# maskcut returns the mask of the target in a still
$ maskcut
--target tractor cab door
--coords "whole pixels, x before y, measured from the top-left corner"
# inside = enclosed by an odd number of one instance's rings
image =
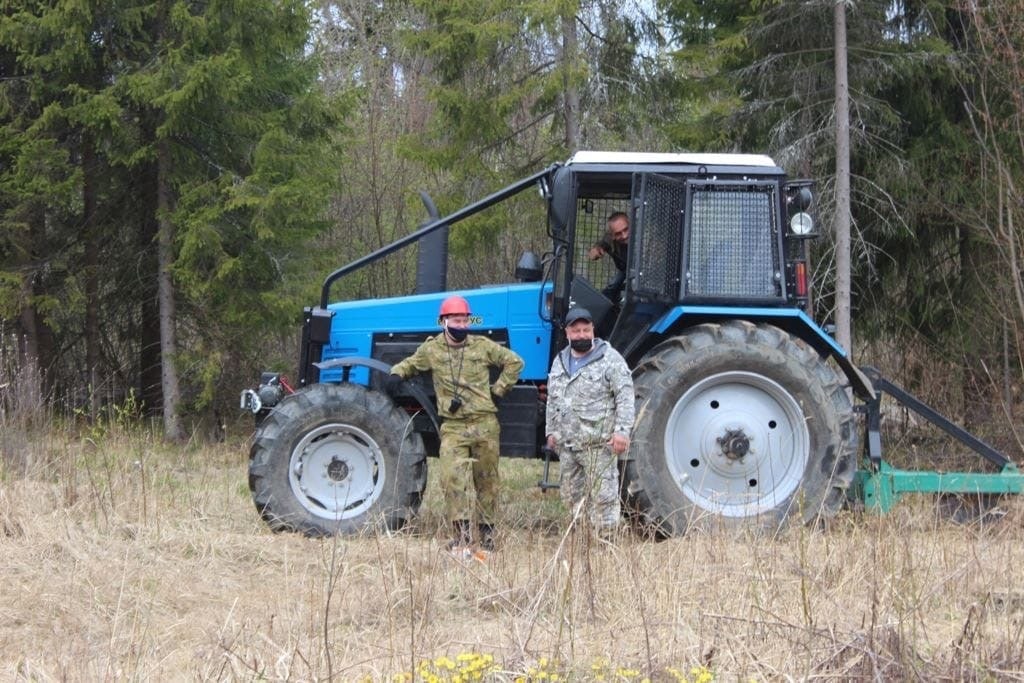
[[[614,325],[609,336],[610,343],[628,358],[648,337],[647,332],[652,324],[671,306],[678,302],[680,295],[681,252],[686,200],[686,185],[684,181],[657,174],[639,174],[634,177],[631,226],[625,289]]]
[[[646,330],[665,308],[679,299],[681,233],[686,187],[684,181],[657,174],[632,173],[615,176],[604,174],[578,177],[578,192],[573,223],[573,270],[570,288],[571,304],[586,307],[595,317],[596,333],[621,350],[631,347],[634,339],[642,340]],[[630,234],[624,267],[621,271],[610,254],[592,259],[592,249],[601,244],[605,253],[612,242],[608,229],[608,219],[620,211],[629,217]]]
[[[572,271],[570,275],[569,305],[586,307],[594,317],[596,335],[607,339],[618,318],[622,303],[627,267],[620,270],[610,250],[615,249],[608,227],[609,218],[623,212],[633,224],[632,174],[624,173],[614,176],[607,174],[580,174],[577,178],[578,184],[570,239]]]

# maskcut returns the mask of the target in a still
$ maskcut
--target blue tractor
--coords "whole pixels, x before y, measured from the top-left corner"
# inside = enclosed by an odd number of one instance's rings
[[[1000,467],[1000,473],[952,480],[935,473],[900,472],[881,461],[878,383],[899,392],[872,370],[854,367],[847,353],[809,316],[808,242],[816,236],[810,180],[790,180],[770,158],[758,155],[578,152],[566,162],[549,167],[443,218],[423,195],[431,220],[417,231],[330,274],[324,282],[319,305],[305,309],[296,386],[279,375],[265,372],[258,388],[242,391],[242,405],[256,415],[257,428],[250,454],[249,483],[258,512],[272,528],[318,536],[399,527],[416,515],[426,485],[428,457],[438,452],[438,418],[429,383],[410,381],[391,394],[384,389],[389,368],[440,329],[436,313],[442,300],[455,292],[471,302],[474,330],[514,349],[526,361],[519,384],[498,404],[503,457],[543,457],[545,380],[553,357],[566,342],[559,323],[570,306],[584,306],[594,315],[597,332],[621,352],[633,369],[638,413],[630,450],[620,462],[624,505],[644,525],[666,535],[741,525],[772,529],[832,517],[852,496],[884,511],[902,493],[914,491],[1020,492],[1021,478],[1009,460],[937,415],[935,422]],[[518,263],[515,283],[446,292],[447,227],[533,187],[546,204],[551,250],[542,258],[527,252]],[[420,245],[417,293],[399,298],[330,302],[333,282],[415,242]],[[592,247],[605,237],[607,217],[622,211],[629,218],[629,240],[621,273],[608,259],[590,260]],[[866,433],[864,466],[857,446]]]

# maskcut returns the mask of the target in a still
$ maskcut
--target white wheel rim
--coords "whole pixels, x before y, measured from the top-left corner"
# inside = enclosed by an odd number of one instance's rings
[[[336,521],[357,516],[368,510],[380,496],[386,480],[384,457],[377,443],[364,431],[354,426],[341,423],[329,423],[307,433],[292,451],[289,470],[289,483],[296,498],[305,509],[316,516]]]
[[[713,514],[734,518],[756,516],[776,509],[798,489],[803,479],[809,458],[810,439],[803,410],[792,394],[776,382],[757,373],[734,371],[709,376],[688,389],[675,405],[667,421],[664,446],[669,471],[684,495],[695,505]]]

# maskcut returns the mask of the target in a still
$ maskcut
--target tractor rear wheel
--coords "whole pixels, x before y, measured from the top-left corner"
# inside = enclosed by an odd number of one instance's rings
[[[628,507],[639,513],[642,522],[661,533],[675,536],[692,529],[707,530],[724,527],[754,526],[774,531],[793,519],[809,522],[836,514],[855,473],[857,436],[852,405],[837,373],[806,343],[771,325],[732,321],[722,324],[702,324],[661,344],[644,357],[634,373],[637,398],[637,420],[630,452],[632,459],[625,463],[623,489]]]
[[[426,456],[420,434],[411,431],[410,417],[383,394],[355,384],[318,384],[285,398],[262,420],[250,451],[249,484],[257,510],[272,529],[297,531],[312,536],[344,534],[399,528],[417,512],[426,482]]]

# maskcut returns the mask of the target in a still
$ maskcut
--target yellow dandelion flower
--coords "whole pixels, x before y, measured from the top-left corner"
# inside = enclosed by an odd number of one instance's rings
[[[694,678],[696,683],[712,683],[714,680],[714,675],[706,666],[696,666],[691,669],[690,673]]]

